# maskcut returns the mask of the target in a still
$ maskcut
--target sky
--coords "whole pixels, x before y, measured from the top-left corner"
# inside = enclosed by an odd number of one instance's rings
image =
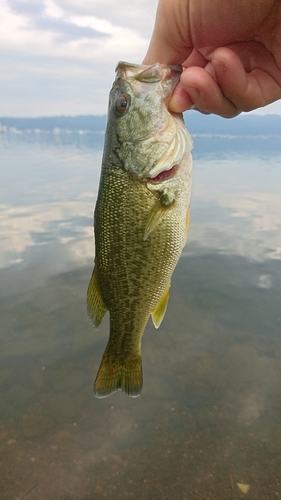
[[[0,61],[1,65],[0,78],[0,117],[27,117],[88,114],[103,115],[107,110],[108,94],[114,79],[114,72],[117,62],[121,60],[136,63],[141,63],[147,49],[153,28],[157,4],[157,0],[0,0]],[[255,111],[260,114],[281,113],[281,101]]]

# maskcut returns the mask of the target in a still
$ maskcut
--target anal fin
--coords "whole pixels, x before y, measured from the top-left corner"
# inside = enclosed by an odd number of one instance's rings
[[[159,327],[164,317],[167,307],[169,296],[170,287],[170,283],[169,283],[157,305],[151,313],[151,317],[155,328]]]
[[[91,318],[93,322],[95,327],[98,327],[102,320],[107,310],[107,308],[104,302],[100,289],[98,281],[97,276],[96,268],[94,268],[91,279],[88,286],[87,295],[87,307],[88,313]]]

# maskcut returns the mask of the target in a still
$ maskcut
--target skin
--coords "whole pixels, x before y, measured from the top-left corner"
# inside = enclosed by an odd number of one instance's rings
[[[233,117],[244,111],[250,111],[273,102],[281,98],[281,0],[159,0],[154,29],[144,64],[152,64],[157,61],[166,64],[181,64],[183,68],[180,82],[175,89],[169,104],[170,111],[182,112],[191,108],[195,108],[204,113],[212,113],[227,117]]]

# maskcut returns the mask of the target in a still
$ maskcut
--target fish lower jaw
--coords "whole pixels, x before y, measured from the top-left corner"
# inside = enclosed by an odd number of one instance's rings
[[[147,181],[152,182],[158,183],[163,181],[168,180],[174,177],[178,169],[179,165],[177,164],[176,164],[171,167],[171,168],[163,170],[158,173],[154,176],[150,177],[147,177]]]

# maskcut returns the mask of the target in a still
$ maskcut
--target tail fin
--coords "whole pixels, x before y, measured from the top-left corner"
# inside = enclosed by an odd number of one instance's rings
[[[101,362],[94,385],[94,395],[98,398],[104,398],[115,392],[119,389],[131,397],[136,397],[140,395],[143,383],[142,372],[142,363],[140,354],[131,355],[126,358],[117,359],[119,358],[117,356],[113,357],[108,353],[107,348]]]

